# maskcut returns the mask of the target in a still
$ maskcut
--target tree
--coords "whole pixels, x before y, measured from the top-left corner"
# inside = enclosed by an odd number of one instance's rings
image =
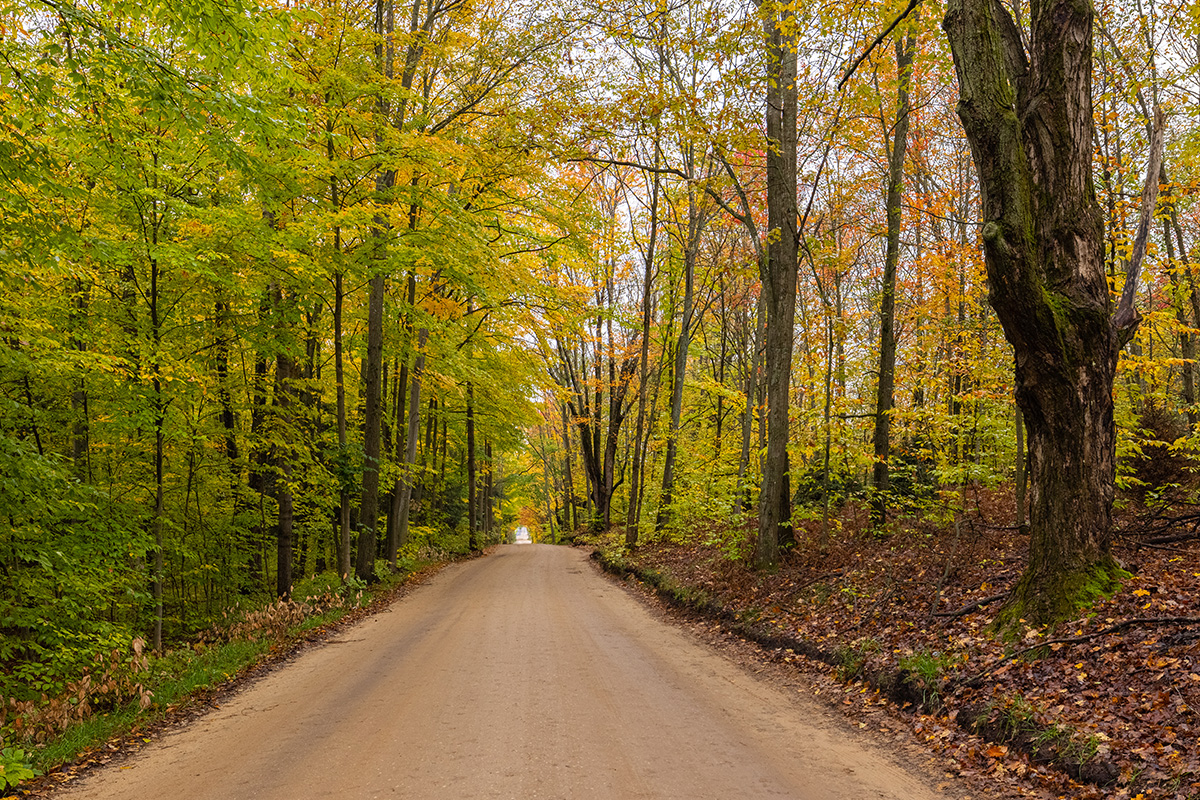
[[[695,324],[695,276],[702,236],[712,214],[712,208],[702,202],[706,199],[689,180],[686,190],[686,220],[679,211],[680,200],[670,203],[675,219],[672,228],[683,258],[684,282],[680,328],[673,355],[670,411],[659,508],[655,523],[656,530],[662,530],[670,518],[682,412],[684,383],[687,371],[688,353]],[[694,144],[689,144],[681,156],[688,176],[694,180],[696,171]],[[705,173],[711,170],[711,163],[706,165]]]
[[[372,231],[379,261],[369,282],[367,355],[364,367],[364,384],[363,467],[361,513],[355,576],[360,580],[373,580],[377,543],[376,527],[378,523],[382,417],[381,399],[383,360],[384,297],[387,277],[386,271],[387,217],[381,212],[376,215]],[[394,5],[384,0],[376,0],[374,25],[377,38],[375,55],[381,82],[391,81],[394,71],[394,51],[391,40],[394,29]],[[375,183],[381,206],[385,204],[396,181],[395,164],[389,163],[380,167]],[[391,112],[389,101],[381,95],[377,101],[379,117],[386,120]],[[381,132],[376,140],[382,145],[383,137]]]
[[[872,506],[873,523],[880,526],[885,520],[889,478],[890,430],[896,363],[895,301],[897,269],[899,259],[901,224],[901,207],[910,110],[910,88],[915,38],[912,33],[895,43],[897,74],[897,112],[890,147],[885,144],[888,154],[888,177],[886,197],[887,232],[885,261],[880,306],[880,353],[873,439],[874,458],[873,473],[874,496]]]
[[[1132,261],[1120,302],[1114,311],[1104,267],[1104,220],[1093,186],[1092,3],[1055,0],[1031,3],[1029,29],[1023,32],[1005,7],[990,0],[950,0],[943,25],[951,46],[960,89],[958,112],[971,145],[982,192],[981,232],[990,286],[989,298],[1015,354],[1017,398],[1027,428],[1031,479],[1030,551],[1028,565],[997,620],[1002,627],[1024,620],[1038,625],[1064,619],[1084,602],[1113,588],[1121,572],[1109,552],[1115,476],[1113,387],[1119,349],[1133,335],[1140,318],[1133,306],[1140,258]],[[1162,132],[1159,124],[1143,204],[1142,248],[1156,191]]]
[[[768,2],[761,9],[767,45],[768,85],[766,109],[768,238],[767,258],[761,265],[762,290],[765,297],[765,378],[767,402],[767,450],[763,465],[755,562],[761,568],[777,563],[781,529],[789,524],[790,493],[787,488],[789,424],[789,387],[792,359],[797,283],[797,105],[798,99],[795,13],[790,7]]]

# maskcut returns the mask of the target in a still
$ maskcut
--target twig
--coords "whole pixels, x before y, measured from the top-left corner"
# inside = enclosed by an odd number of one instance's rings
[[[794,595],[814,584],[829,578],[838,578],[843,576],[844,572],[840,568],[827,573],[819,575],[792,589],[791,594]]]
[[[1183,548],[1166,545],[1150,543],[1138,543],[1136,546],[1137,549],[1143,548],[1147,548],[1165,552],[1184,553],[1192,552],[1190,550]]]
[[[859,616],[859,621],[851,625],[848,630],[852,631],[858,628],[870,619],[881,605],[896,595],[900,586],[898,584],[890,589],[879,599],[863,614]]]
[[[962,616],[1008,596],[1007,592],[986,597],[973,603],[964,606],[953,611],[935,612],[931,616],[936,617],[953,618]]]
[[[1168,535],[1155,536],[1138,542],[1139,544],[1148,545],[1156,545],[1172,543],[1191,540],[1200,538],[1200,531],[1194,530],[1187,533]]]
[[[1079,636],[1048,640],[1013,652],[1003,657],[999,662],[968,679],[962,682],[963,685],[971,685],[997,670],[1002,665],[1032,651],[1058,644],[1068,645],[1082,643],[1138,625],[1165,625],[1169,624],[1188,625],[1200,625],[1200,617],[1149,617],[1145,618],[1131,618],[1095,632]]]

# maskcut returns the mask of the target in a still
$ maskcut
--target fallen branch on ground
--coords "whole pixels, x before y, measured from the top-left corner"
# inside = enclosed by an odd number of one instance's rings
[[[1071,645],[1085,642],[1138,625],[1200,625],[1200,617],[1149,617],[1145,618],[1132,618],[1114,624],[1098,631],[1078,636],[1052,639],[1012,652],[993,665],[962,682],[963,685],[972,685],[998,670],[1001,666],[1025,654],[1055,645]]]
[[[1003,593],[990,596],[952,611],[940,612],[934,612],[931,616],[937,617],[952,618],[962,616],[1008,596],[1008,592]]]

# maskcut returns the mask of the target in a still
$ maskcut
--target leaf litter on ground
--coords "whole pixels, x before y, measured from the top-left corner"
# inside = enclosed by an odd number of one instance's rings
[[[1118,537],[1113,552],[1132,575],[1118,592],[1065,623],[1005,643],[987,629],[1006,592],[1019,576],[1028,551],[1028,535],[999,521],[1011,516],[1011,497],[982,491],[955,528],[910,518],[893,525],[887,537],[870,534],[864,509],[846,506],[838,533],[822,541],[819,522],[796,527],[797,546],[787,550],[777,572],[758,572],[730,555],[729,536],[749,538],[750,531],[702,531],[650,541],[623,557],[631,565],[667,576],[673,586],[687,587],[740,622],[817,647],[833,665],[781,651],[780,659],[843,680],[844,708],[856,711],[885,704],[904,717],[924,744],[948,758],[960,775],[985,778],[1030,796],[1084,798],[1200,798],[1200,541],[1180,540],[1168,547],[1143,545],[1135,536]],[[904,693],[882,691],[902,673],[908,682]],[[616,537],[598,542],[601,547],[616,547]]]

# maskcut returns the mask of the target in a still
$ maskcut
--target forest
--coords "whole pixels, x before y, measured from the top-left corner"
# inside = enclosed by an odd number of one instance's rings
[[[231,614],[348,595],[435,561],[478,553],[526,524],[541,542],[594,541],[616,560],[641,553],[753,582],[788,574],[789,563],[843,554],[847,571],[861,553],[988,548],[980,524],[1017,553],[992,629],[998,641],[1068,620],[1129,582],[1129,558],[1112,550],[1124,527],[1141,525],[1195,568],[1197,424],[1196,347],[1200,331],[1200,158],[1193,126],[1200,89],[1200,8],[1191,3],[784,2],[537,0],[4,1],[0,8],[0,486],[0,690],[5,743],[27,743],[20,720],[79,691],[81,677],[111,661],[132,677],[154,658],[229,628]],[[150,703],[150,691],[132,679],[110,701]],[[959,576],[949,557],[936,596]]]

